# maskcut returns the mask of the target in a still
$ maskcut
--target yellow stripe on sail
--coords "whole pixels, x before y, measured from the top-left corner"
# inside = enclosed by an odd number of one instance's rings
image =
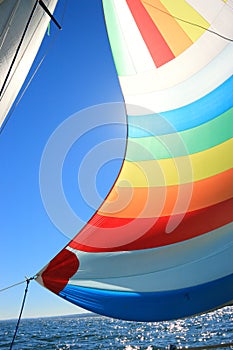
[[[157,0],[143,0],[143,4],[150,16],[164,38],[166,42],[175,56],[177,56],[190,46],[192,43],[192,41],[182,28],[161,3],[161,1]]]
[[[202,152],[197,153],[187,156],[166,159],[131,162],[125,160],[121,172],[117,181],[116,185],[120,187],[142,187],[165,186],[180,184],[197,181],[204,179],[230,169],[233,165],[233,139],[231,139],[219,145]]]
[[[168,0],[161,0],[161,2],[173,16],[174,16],[181,27],[183,29],[193,42],[195,42],[205,31],[206,30],[200,27],[208,28],[210,24],[194,9],[184,0],[178,0],[174,1]],[[182,20],[178,20],[179,17]],[[197,25],[192,25],[195,24]]]

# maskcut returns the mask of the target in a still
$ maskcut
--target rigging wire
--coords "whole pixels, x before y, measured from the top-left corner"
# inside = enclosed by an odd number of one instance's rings
[[[215,31],[201,25],[197,23],[192,22],[179,17],[175,16],[170,13],[159,8],[152,4],[147,2],[148,1],[143,1],[146,5],[150,6],[155,9],[177,20],[191,25],[194,26],[198,27],[207,31],[218,36],[223,39],[228,41],[233,42],[233,39],[223,35]]]
[[[60,30],[62,29],[61,25],[58,22],[51,12],[50,12],[48,8],[44,3],[42,0],[39,0],[39,3],[40,5],[43,9],[49,16],[51,19]]]
[[[10,346],[10,350],[12,350],[13,345],[15,340],[15,336],[16,337],[19,325],[23,311],[26,299],[27,294],[30,281],[35,279],[35,276],[34,276],[30,278],[26,278],[26,281],[23,282],[26,282],[26,286],[23,299],[21,308],[18,319],[15,330],[12,341]]]
[[[25,281],[24,279],[23,281],[16,283],[12,285],[6,287],[2,289],[0,289],[0,292],[2,292],[9,289],[14,287],[18,285],[20,285],[26,282]]]

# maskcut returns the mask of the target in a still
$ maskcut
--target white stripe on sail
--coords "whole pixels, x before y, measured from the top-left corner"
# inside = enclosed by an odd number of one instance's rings
[[[125,0],[114,0],[114,5],[116,9],[118,15],[118,19],[129,51],[130,56],[132,60],[136,72],[140,72],[147,71],[151,69],[156,69],[155,65],[145,43],[137,26]]]
[[[93,253],[83,252],[67,247],[68,249],[76,254],[80,262],[80,266],[77,272],[69,281],[70,284],[110,290],[134,290],[139,292],[162,291],[184,288],[212,281],[225,276],[231,273],[231,262],[233,261],[232,250],[233,241],[232,236],[232,231],[233,225],[230,224],[206,234],[180,243],[152,249],[123,252]]]
[[[179,70],[174,68],[174,74],[170,73],[170,81],[169,78],[169,71],[165,69],[163,72],[161,70],[157,70],[156,74],[153,72],[131,77],[120,77],[120,81],[126,103],[140,106],[149,109],[154,112],[161,112],[178,108],[193,102],[209,93],[220,85],[232,75],[233,63],[232,57],[233,53],[233,45],[229,44],[215,59],[191,76],[186,78],[182,81],[179,81],[178,77],[175,83],[176,74]]]
[[[206,1],[200,0],[186,0],[201,16],[211,24],[224,6],[226,4],[221,0],[204,0]]]

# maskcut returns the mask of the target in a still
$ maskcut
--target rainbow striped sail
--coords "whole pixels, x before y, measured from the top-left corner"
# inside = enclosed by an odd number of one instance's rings
[[[69,301],[82,307],[100,314],[127,320],[153,321],[174,319],[208,311],[233,301],[233,232],[232,228],[233,206],[233,170],[233,76],[233,6],[232,1],[212,0],[103,0],[103,8],[109,40],[126,107],[128,130],[125,157],[119,176],[103,204],[82,230],[70,242],[38,275],[37,280],[50,290]]]

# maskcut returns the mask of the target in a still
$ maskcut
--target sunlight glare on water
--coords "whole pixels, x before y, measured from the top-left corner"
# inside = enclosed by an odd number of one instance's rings
[[[232,313],[233,307],[226,307],[220,310],[206,314],[181,320],[177,320],[168,322],[149,322],[145,323],[124,321],[116,320],[91,314],[87,315],[76,315],[72,316],[28,319],[21,320],[19,329],[14,346],[14,350],[40,349],[51,350],[81,349],[90,350],[98,349],[115,350],[168,350],[171,343],[179,347],[191,347],[207,345],[211,345],[231,342],[233,338],[233,318]],[[16,323],[16,320],[8,320],[6,321],[0,321],[0,350],[8,350],[12,339]]]

